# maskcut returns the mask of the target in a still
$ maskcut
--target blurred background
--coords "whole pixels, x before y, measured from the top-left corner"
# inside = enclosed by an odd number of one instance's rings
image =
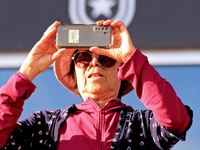
[[[28,53],[33,46],[40,38],[49,25],[57,20],[63,23],[85,23],[89,24],[94,23],[98,20],[106,19],[119,20],[124,22],[128,28],[130,35],[135,46],[139,48],[148,58],[150,62],[161,75],[164,78],[170,82],[185,105],[189,105],[193,109],[194,113],[193,125],[187,133],[186,142],[180,142],[171,149],[176,150],[200,150],[200,133],[199,129],[200,121],[200,101],[199,103],[200,95],[200,15],[200,1],[194,0],[174,0],[167,1],[153,0],[149,1],[133,0],[61,0],[57,1],[53,0],[36,0],[32,1],[20,0],[17,1],[7,0],[5,1],[0,1],[0,87],[5,84],[12,74],[17,71]],[[49,110],[55,110],[69,107],[72,103],[82,103],[81,99],[65,89],[55,78],[52,67],[51,67],[36,77],[33,82],[37,86],[36,90],[32,95],[25,103],[24,110],[20,119],[25,118],[33,112],[44,109]],[[146,109],[138,99],[134,91],[122,98],[122,102],[132,106],[135,109]]]

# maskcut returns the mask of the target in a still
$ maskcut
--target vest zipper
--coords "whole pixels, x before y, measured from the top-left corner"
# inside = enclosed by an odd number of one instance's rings
[[[105,118],[104,111],[102,110],[100,111],[99,112],[99,119],[97,120],[99,120],[98,124],[97,133],[97,150],[103,150],[104,145],[103,142],[104,140],[105,142],[104,135],[105,127],[104,118],[105,120],[104,116]]]

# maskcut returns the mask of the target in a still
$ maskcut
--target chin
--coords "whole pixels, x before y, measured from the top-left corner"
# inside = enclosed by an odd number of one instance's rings
[[[105,89],[101,87],[101,88],[96,87],[92,87],[86,91],[88,92],[88,93],[97,95],[100,94],[104,93],[109,90],[107,89]]]

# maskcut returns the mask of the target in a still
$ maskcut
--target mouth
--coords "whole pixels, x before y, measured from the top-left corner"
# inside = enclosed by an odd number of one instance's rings
[[[90,79],[94,79],[103,77],[103,75],[99,74],[91,74],[87,77]]]

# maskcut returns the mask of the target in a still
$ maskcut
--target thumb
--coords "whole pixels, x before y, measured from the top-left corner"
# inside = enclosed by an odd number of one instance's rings
[[[114,59],[118,61],[119,62],[124,63],[125,62],[121,53],[120,49],[115,48],[117,49],[102,49],[98,47],[92,47],[91,46],[90,51],[94,52],[99,55],[104,55]]]
[[[92,52],[94,52],[99,55],[103,55],[113,58],[112,53],[111,55],[110,49],[105,49],[97,47],[91,47],[90,50]]]
[[[59,49],[58,51],[53,54],[52,59],[53,62],[62,56],[62,54],[68,49],[62,48],[64,49]]]

